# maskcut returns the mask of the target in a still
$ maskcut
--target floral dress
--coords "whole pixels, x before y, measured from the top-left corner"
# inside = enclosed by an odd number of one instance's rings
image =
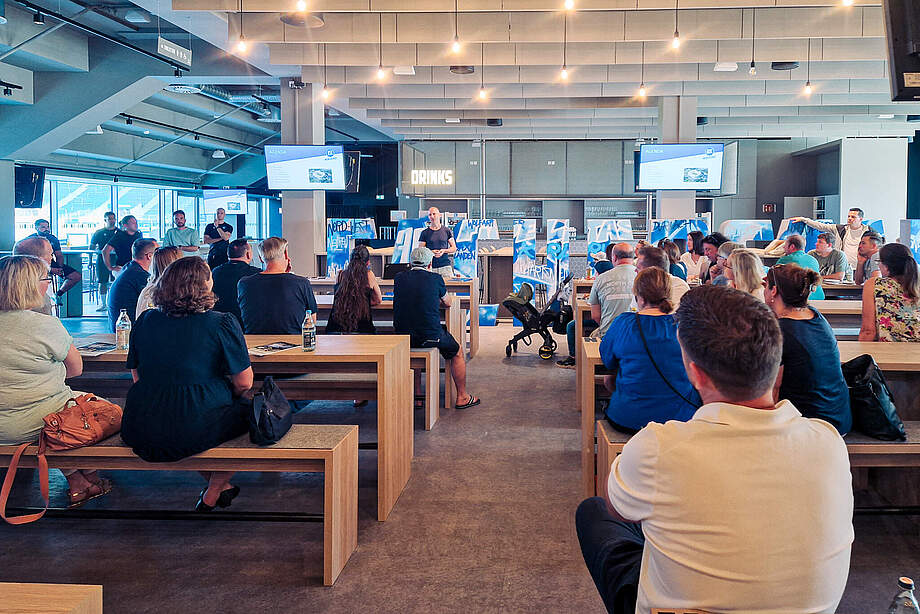
[[[877,279],[874,290],[878,339],[885,342],[920,342],[920,302],[912,301],[904,296],[903,288],[898,281],[889,277]]]

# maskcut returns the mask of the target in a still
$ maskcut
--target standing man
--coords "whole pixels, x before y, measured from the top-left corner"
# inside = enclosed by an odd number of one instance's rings
[[[807,254],[815,258],[819,265],[819,272],[824,279],[838,280],[842,280],[846,277],[850,276],[852,270],[849,265],[846,255],[841,250],[833,248],[834,242],[833,236],[829,233],[824,233],[818,234],[816,242],[816,248]]]
[[[59,239],[50,233],[50,221],[43,219],[37,219],[34,224],[35,232],[29,237],[40,237],[49,241],[52,247],[53,257],[52,266],[60,268],[64,263],[64,261]]]
[[[798,222],[802,222],[811,227],[830,234],[834,240],[834,248],[840,250],[845,253],[851,269],[857,270],[858,252],[859,244],[864,233],[871,229],[868,225],[863,223],[864,213],[861,208],[854,207],[848,210],[847,224],[838,224],[819,222],[806,217],[794,217],[789,219]]]
[[[110,268],[106,265],[102,254],[102,250],[116,234],[116,214],[111,211],[104,213],[104,220],[105,226],[95,231],[90,242],[90,247],[97,255],[95,266],[100,298],[100,305],[96,311],[101,312],[107,311],[106,299],[109,286],[112,280],[112,274]]]
[[[228,261],[228,256],[227,251],[232,234],[233,226],[225,222],[225,209],[219,207],[216,211],[214,221],[206,226],[203,238],[204,243],[210,246],[208,254],[208,265],[213,269]]]
[[[453,277],[452,256],[458,250],[451,229],[441,224],[441,213],[437,207],[432,207],[428,210],[429,226],[420,234],[419,247],[427,247],[433,254],[432,271],[439,274],[448,279]]]
[[[805,240],[801,235],[791,235],[784,241],[784,247],[785,255],[778,259],[777,265],[788,264],[795,264],[802,268],[810,269],[820,273],[820,267],[818,262],[814,257],[809,255],[804,252]],[[810,300],[822,300],[826,298],[822,287],[819,283],[807,298]]]
[[[163,246],[168,247],[173,246],[178,248],[185,254],[199,251],[199,236],[195,229],[186,226],[186,216],[184,210],[176,210],[173,214],[174,228],[168,229],[163,240]]]
[[[252,254],[252,249],[246,239],[237,239],[229,243],[228,254],[230,260],[212,270],[213,287],[212,292],[219,298],[212,310],[220,312],[233,313],[242,324],[242,318],[240,310],[238,294],[238,283],[242,278],[261,273],[261,269],[251,266]]]
[[[266,269],[257,274],[241,278],[237,286],[239,307],[245,334],[300,334],[306,310],[311,310],[315,319],[317,311],[317,304],[308,278],[293,274],[287,248],[288,240],[278,237],[269,237],[258,245]]]
[[[121,219],[121,227],[113,236],[104,248],[102,253],[103,259],[103,264],[113,273],[119,272],[132,258],[132,247],[134,242],[139,239],[143,238],[143,234],[138,228],[138,224],[136,218],[132,215],[128,215]],[[111,256],[114,251],[115,255],[115,263],[113,266]]]
[[[854,276],[856,284],[863,284],[867,279],[881,276],[879,265],[879,251],[881,246],[884,242],[883,238],[875,231],[869,230],[862,235],[858,249],[858,258]]]
[[[155,251],[158,246],[156,241],[152,239],[138,239],[131,244],[132,259],[116,278],[111,287],[108,308],[109,327],[111,332],[115,332],[115,326],[121,310],[125,308],[133,326],[135,319],[138,299],[147,282]]]

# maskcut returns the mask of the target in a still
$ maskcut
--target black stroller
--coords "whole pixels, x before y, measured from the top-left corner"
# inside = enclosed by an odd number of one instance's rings
[[[571,319],[570,311],[563,309],[559,311],[549,311],[549,307],[555,303],[563,289],[571,280],[573,275],[569,274],[559,285],[555,293],[547,301],[542,311],[538,311],[531,302],[534,292],[533,287],[528,283],[523,283],[519,291],[511,293],[502,303],[523,326],[523,330],[510,339],[506,348],[506,356],[510,357],[513,352],[518,352],[518,342],[522,341],[528,347],[531,343],[530,336],[536,334],[542,336],[543,342],[538,351],[539,356],[545,360],[551,360],[558,345],[550,331],[549,326],[564,333],[567,322],[563,322],[566,316]]]

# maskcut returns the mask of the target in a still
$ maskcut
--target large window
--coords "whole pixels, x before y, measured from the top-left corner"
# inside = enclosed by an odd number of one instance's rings
[[[155,188],[135,186],[122,186],[118,185],[117,191],[118,219],[128,215],[133,215],[137,220],[139,228],[145,237],[158,239],[162,238],[165,231],[160,226],[159,204],[160,206],[159,190]]]
[[[56,221],[54,225],[57,237],[68,247],[87,247],[94,231],[104,225],[104,213],[113,210],[111,185],[107,183],[56,181]]]

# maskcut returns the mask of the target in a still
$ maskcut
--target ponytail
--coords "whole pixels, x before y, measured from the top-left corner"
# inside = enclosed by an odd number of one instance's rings
[[[795,264],[788,264],[776,265],[768,271],[767,280],[769,288],[775,287],[784,304],[789,307],[798,308],[807,306],[809,295],[814,291],[821,280],[820,274],[813,270],[803,268]]]
[[[920,277],[916,263],[910,250],[904,245],[896,243],[890,243],[883,246],[879,251],[879,261],[888,268],[889,275],[898,281],[902,287],[904,295],[913,301],[917,301],[920,296]]]

